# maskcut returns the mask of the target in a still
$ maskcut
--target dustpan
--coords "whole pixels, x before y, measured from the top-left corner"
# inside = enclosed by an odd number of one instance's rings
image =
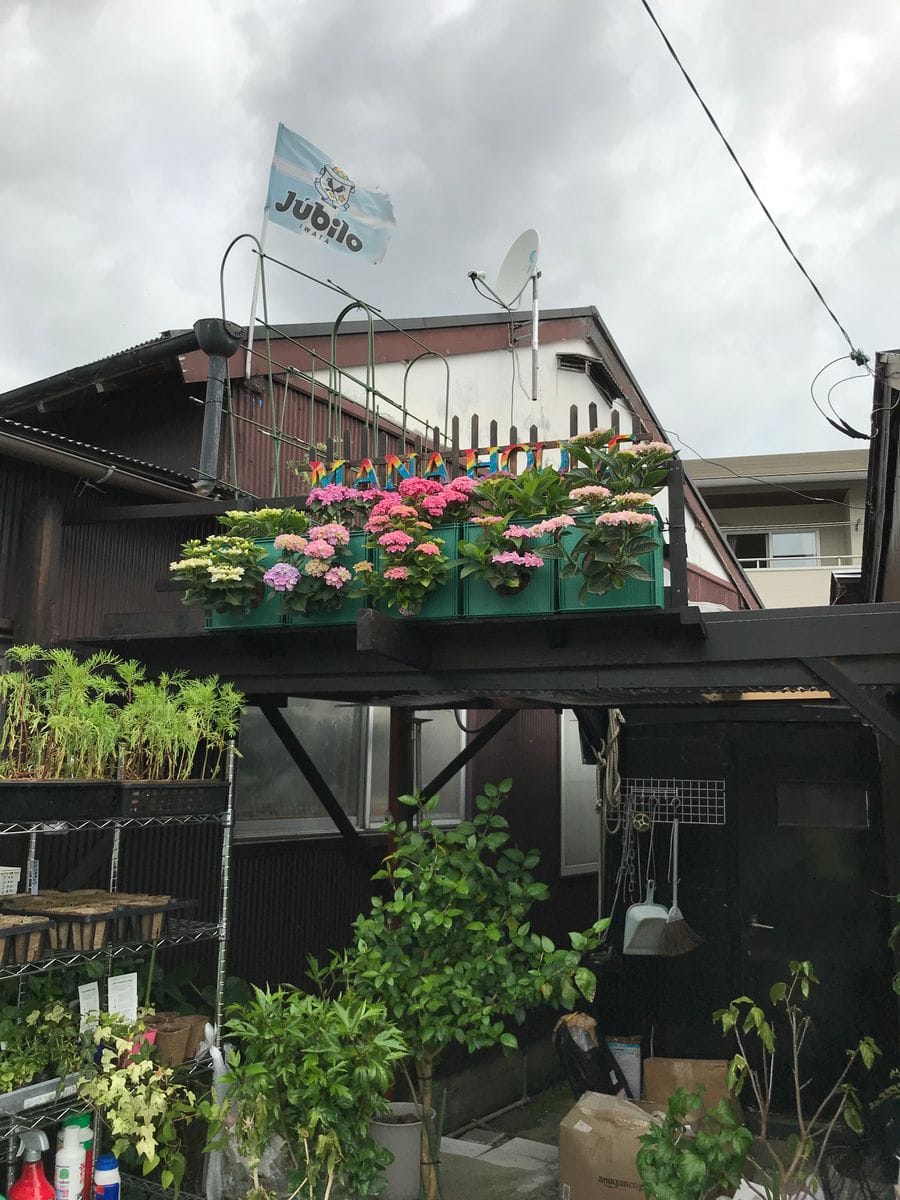
[[[648,878],[645,902],[633,904],[626,910],[624,930],[623,955],[655,955],[659,953],[659,949],[668,914],[666,907],[654,902],[655,890],[655,881]]]

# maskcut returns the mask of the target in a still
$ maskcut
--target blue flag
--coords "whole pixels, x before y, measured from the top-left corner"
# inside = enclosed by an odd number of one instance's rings
[[[294,132],[279,124],[269,184],[266,212],[270,220],[291,230],[308,234],[343,252],[378,262],[383,258],[395,223],[391,202],[386,195],[363,188],[356,183],[324,153]]]

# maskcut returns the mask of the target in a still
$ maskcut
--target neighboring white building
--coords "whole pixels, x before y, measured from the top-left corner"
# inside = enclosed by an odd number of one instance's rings
[[[686,471],[704,497],[725,536],[767,608],[800,607],[829,604],[840,591],[842,579],[859,576],[863,538],[868,450],[848,450],[723,458],[715,461],[685,460]]]

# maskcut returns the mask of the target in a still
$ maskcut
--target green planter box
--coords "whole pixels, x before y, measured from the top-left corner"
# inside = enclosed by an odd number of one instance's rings
[[[427,596],[419,613],[406,619],[422,620],[433,619],[448,619],[457,617],[460,613],[459,600],[459,581],[458,568],[451,567],[447,582]],[[432,531],[433,537],[442,539],[444,543],[442,553],[452,562],[458,557],[459,527],[456,523],[442,526],[436,526]],[[377,605],[377,610],[392,616],[400,616],[396,607],[390,608],[383,602]],[[380,569],[381,553],[377,548],[374,554],[374,562],[376,570]]]
[[[290,613],[284,619],[290,627],[309,627],[354,624],[360,611],[368,606],[368,599],[364,596],[355,598],[346,598],[339,609],[334,612],[319,613],[306,616]],[[351,531],[348,549],[337,560],[336,565],[345,566],[352,571],[353,564],[368,559],[369,555],[365,545],[368,535],[361,531]]]
[[[553,560],[548,560],[543,566],[534,570],[529,584],[517,594],[512,596],[502,595],[481,579],[474,577],[465,578],[462,582],[463,600],[463,612],[465,616],[507,616],[549,613],[554,611],[555,587],[555,572]],[[482,527],[469,524],[464,527],[465,541],[478,542],[482,535]],[[550,538],[542,538],[526,544],[528,549],[535,548],[549,542]],[[514,524],[529,525],[536,522],[522,519]]]
[[[262,602],[247,615],[239,610],[220,613],[209,613],[207,617],[207,628],[214,630],[275,627],[282,627],[286,622],[280,610],[280,597],[276,595],[266,595]],[[274,539],[254,539],[255,544],[265,548],[266,554],[263,563],[266,570],[280,560],[281,555],[274,547]]]
[[[640,557],[639,561],[644,568],[653,575],[653,579],[648,581],[629,579],[622,588],[609,591],[601,595],[588,594],[583,603],[578,600],[584,578],[580,574],[572,578],[558,578],[558,611],[616,610],[644,608],[662,608],[664,604],[663,552],[661,532],[658,526],[650,532],[657,542],[657,549]],[[583,532],[577,527],[564,533],[561,540],[563,546],[570,550]]]

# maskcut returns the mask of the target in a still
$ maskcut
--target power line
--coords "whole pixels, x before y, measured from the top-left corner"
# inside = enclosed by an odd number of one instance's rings
[[[668,437],[673,437],[683,447],[691,452],[696,458],[705,463],[719,468],[741,481],[751,481],[761,483],[771,488],[789,493],[813,503],[832,503],[844,509],[868,513],[868,508],[864,506],[854,505],[828,497],[814,496],[782,484],[775,483],[768,479],[735,471],[724,463],[706,458],[687,442],[674,430],[668,427],[665,431]],[[700,490],[700,481],[693,481],[696,487]]]
[[[817,381],[826,370],[837,363],[852,359],[852,355],[842,355],[825,364],[815,375],[810,385],[810,395],[814,405],[818,411],[831,426],[846,436],[862,440],[869,440],[871,436],[857,430],[838,414],[831,403],[830,396],[835,387],[854,378],[862,378],[873,373],[868,369],[860,374],[848,376],[838,381],[829,390],[826,400],[836,420],[830,418],[816,398],[814,389]]]
[[[680,59],[671,42],[661,26],[647,0],[641,0],[642,5],[659,33],[670,54],[742,176],[749,189],[782,243],[850,347],[850,358],[859,366],[865,366],[870,359],[861,349],[855,347],[849,334],[825,299],[821,291],[793,249],[744,168],[728,140]]]

